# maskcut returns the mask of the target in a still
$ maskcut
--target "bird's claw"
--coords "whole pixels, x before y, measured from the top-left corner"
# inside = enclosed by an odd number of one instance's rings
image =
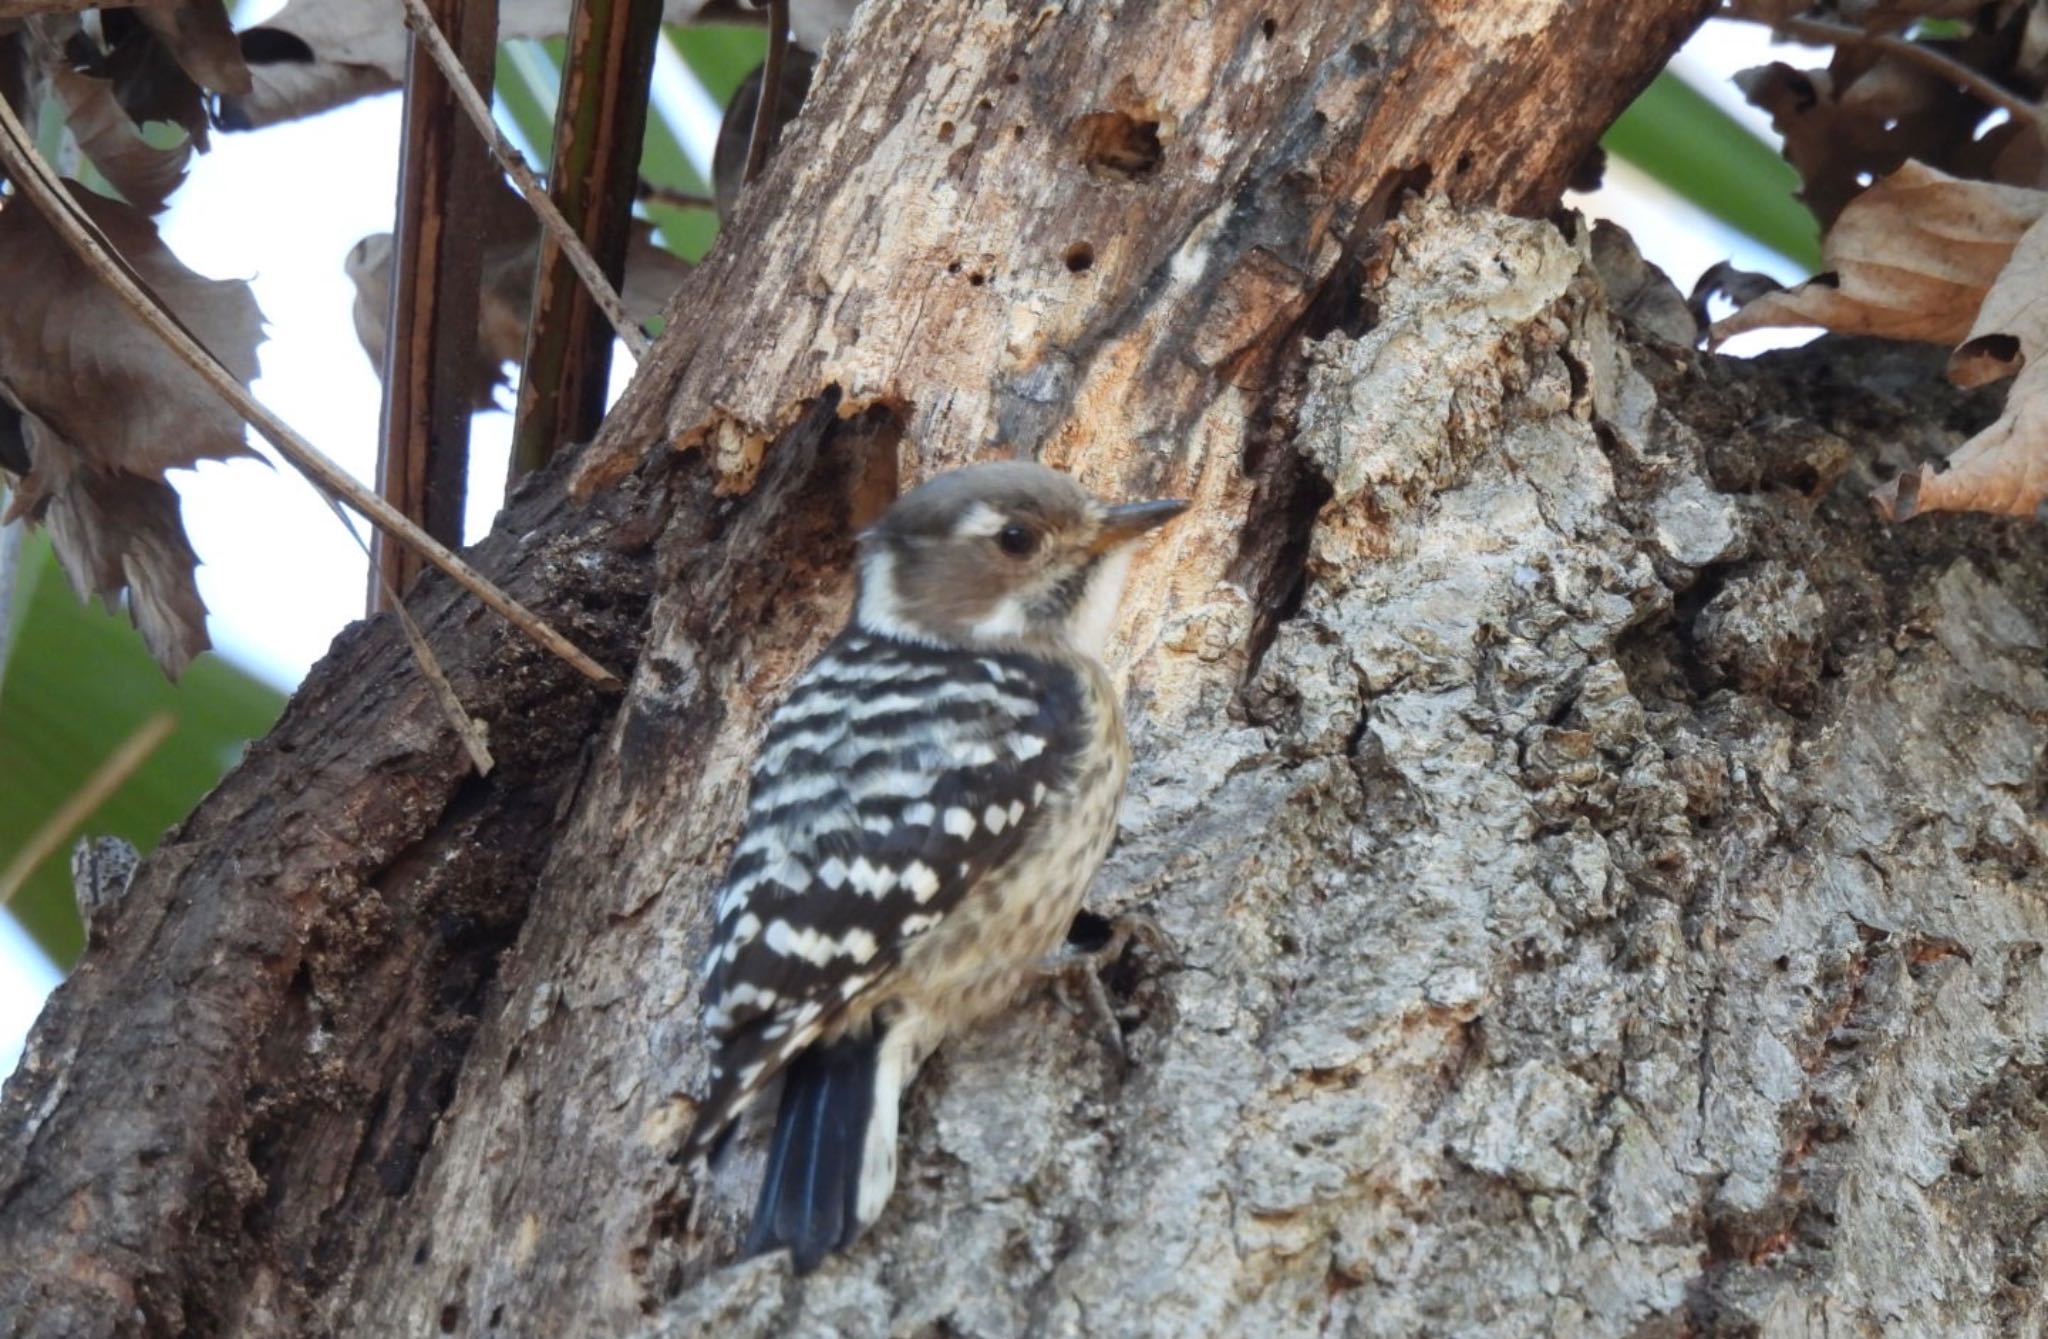
[[[1142,1017],[1142,1009],[1116,1006],[1102,980],[1102,972],[1115,966],[1135,944],[1152,956],[1175,961],[1172,942],[1160,925],[1149,917],[1129,913],[1108,919],[1084,911],[1077,918],[1064,949],[1048,958],[1038,971],[1053,982],[1056,993],[1067,1010],[1087,1016],[1106,1050],[1121,1070],[1129,1067],[1122,1024]]]

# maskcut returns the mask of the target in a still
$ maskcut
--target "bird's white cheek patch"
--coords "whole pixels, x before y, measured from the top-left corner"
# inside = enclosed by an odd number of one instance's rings
[[[976,638],[985,640],[1021,636],[1027,630],[1027,616],[1023,602],[1015,594],[1003,598],[990,613],[971,627],[970,631]]]
[[[896,587],[894,557],[886,551],[878,548],[863,556],[859,583],[860,591],[856,611],[857,623],[868,632],[930,645],[931,637],[910,623]]]
[[[1131,557],[1131,548],[1127,545],[1105,556],[1098,562],[1080,606],[1073,617],[1071,643],[1075,649],[1096,659],[1100,659],[1114,625],[1117,608],[1125,582]]]

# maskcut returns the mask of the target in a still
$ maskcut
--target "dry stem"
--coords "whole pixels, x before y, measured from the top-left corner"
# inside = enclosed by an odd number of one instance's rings
[[[568,220],[563,216],[526,162],[498,127],[487,103],[467,76],[458,57],[422,0],[404,0],[408,26],[422,39],[462,107],[499,163],[559,246],[626,348],[637,360],[644,357],[651,343],[627,314],[620,297]]]

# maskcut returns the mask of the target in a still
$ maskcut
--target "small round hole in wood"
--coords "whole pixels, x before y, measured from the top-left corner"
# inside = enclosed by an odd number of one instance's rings
[[[1084,165],[1094,174],[1128,181],[1141,179],[1155,172],[1163,160],[1164,152],[1157,121],[1140,119],[1123,112],[1106,111],[1087,114],[1077,119],[1070,128],[1069,137]]]

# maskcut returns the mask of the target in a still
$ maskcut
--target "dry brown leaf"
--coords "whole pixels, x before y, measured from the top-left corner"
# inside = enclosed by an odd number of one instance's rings
[[[62,57],[75,71],[109,82],[121,106],[137,125],[158,120],[180,126],[199,149],[206,149],[210,123],[205,92],[151,22],[144,21],[142,8],[102,9],[96,37],[73,20],[62,47]]]
[[[478,410],[496,407],[495,388],[505,383],[503,365],[523,358],[540,232],[539,222],[524,200],[503,184],[492,194],[475,239],[482,252],[482,289],[479,316],[479,346],[472,400]],[[345,270],[358,290],[352,313],[357,335],[374,369],[382,374],[389,313],[393,241],[391,233],[376,233],[359,240],[345,260]],[[640,324],[658,315],[689,269],[688,263],[656,244],[649,225],[635,219],[629,243],[621,297],[630,318]]]
[[[121,590],[128,590],[128,612],[152,657],[173,680],[195,656],[209,647],[205,609],[194,578],[198,560],[183,529],[178,496],[168,482],[125,474],[94,473],[88,478],[76,478],[50,498],[41,516],[55,552],[80,600],[89,600],[97,593],[108,608],[115,609]],[[34,451],[51,439],[39,435]]]
[[[0,305],[0,390],[15,413],[28,460],[10,512],[48,525],[59,558],[77,589],[112,600],[126,587],[132,616],[158,662],[173,676],[206,644],[204,615],[192,574],[197,561],[185,537],[165,471],[206,459],[247,454],[241,419],[147,330],[53,232],[36,208],[17,198],[0,211],[0,252],[9,266],[8,301]],[[71,185],[74,199],[145,281],[243,384],[254,378],[262,318],[245,282],[209,280],[188,270],[168,251],[143,213]]]
[[[1825,229],[1866,185],[1912,159],[1958,176],[2017,185],[2040,185],[2044,146],[2038,117],[1995,115],[1990,94],[1966,86],[1971,71],[1990,86],[2021,90],[2039,87],[2040,71],[2030,68],[2026,35],[2032,28],[2027,0],[1997,0],[1978,4],[1880,3],[1822,5],[1747,4],[1740,11],[1761,21],[1780,23],[1817,20],[1827,32],[1866,30],[1884,42],[1842,42],[1825,70],[1801,70],[1779,63],[1744,71],[1735,78],[1751,102],[1768,111],[1784,139],[1783,154],[1802,176],[1801,196]],[[1967,19],[1959,38],[1916,40],[1918,60],[1895,49],[1907,24],[1929,16]]]
[[[68,127],[80,150],[129,203],[148,213],[158,213],[185,177],[194,146],[189,138],[172,148],[159,148],[150,144],[117,101],[110,82],[84,75],[61,65],[48,70],[51,89],[63,105]]]
[[[1784,137],[1783,154],[1803,179],[1799,196],[1826,230],[1868,181],[1886,176],[1910,159],[1946,165],[1958,145],[1968,144],[1973,130],[1986,114],[1984,106],[1928,72],[1896,58],[1873,60],[1843,49],[1828,70],[1799,71],[1781,62],[1743,71],[1735,79],[1749,101],[1771,114],[1773,126]]]
[[[240,47],[251,73],[252,87],[246,95],[221,98],[219,123],[224,130],[249,130],[310,115],[401,86],[407,49],[402,0],[290,0],[276,16],[239,34]],[[499,11],[499,39],[559,37],[566,29],[571,0],[502,0]],[[666,0],[664,23],[682,23],[694,18],[706,0]]]
[[[133,10],[135,18],[154,35],[174,61],[196,84],[220,94],[243,95],[251,90],[251,78],[222,0],[187,0],[174,6],[141,6]]]
[[[2036,515],[2048,500],[2048,220],[2036,222],[2019,241],[2005,270],[1985,299],[1966,342],[1956,353],[1965,366],[1965,385],[1993,379],[1999,366],[2017,373],[1999,419],[1958,448],[1939,472],[1928,465],[1887,485],[1875,496],[1888,515],[1900,520],[1925,511],[1966,510],[2025,516]],[[1968,351],[1979,349],[1974,363]]]
[[[1854,200],[1822,241],[1825,273],[1795,288],[1762,296],[1715,325],[1710,333],[1713,345],[1749,329],[1816,325],[1837,332],[1954,344],[1965,337],[1986,294],[2003,271],[2020,236],[2048,210],[2048,192],[1958,179],[1918,163],[1908,163]]]
[[[41,14],[0,36],[0,90],[14,107],[28,115],[48,97],[63,109],[67,128],[79,149],[128,202],[155,213],[182,181],[194,149],[205,147],[208,124],[205,88],[228,91],[247,88],[248,75],[220,0],[190,0],[186,4],[142,7],[104,14],[97,29],[89,29],[72,13]],[[184,127],[183,141],[163,148],[143,136],[142,125],[153,120]]]
[[[0,212],[0,253],[9,259],[8,301],[0,305],[0,370],[26,409],[84,452],[87,462],[101,468],[153,475],[203,459],[247,455],[241,418],[214,395],[150,332],[142,328],[31,207],[16,202]],[[73,185],[72,196],[143,279],[244,385],[256,376],[262,317],[245,282],[207,280],[184,266],[162,243],[153,225],[137,210]]]

